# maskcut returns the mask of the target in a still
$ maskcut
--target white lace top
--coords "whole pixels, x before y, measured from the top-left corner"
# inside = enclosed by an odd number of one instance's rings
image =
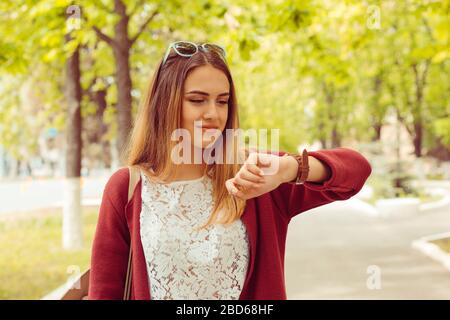
[[[193,230],[206,222],[213,208],[212,187],[212,180],[206,175],[198,179],[177,181],[167,184],[163,184],[150,180],[145,174],[141,173],[142,183],[142,210],[140,216],[140,233],[148,271],[151,298],[156,300],[167,299],[199,299],[239,299],[247,271],[249,260],[249,250],[247,234],[245,226],[240,219],[227,227],[221,224],[215,224],[198,232]]]

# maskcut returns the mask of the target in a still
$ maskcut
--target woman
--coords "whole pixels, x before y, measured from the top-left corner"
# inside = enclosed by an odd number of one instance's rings
[[[129,202],[127,198],[129,175],[128,167],[120,168],[110,178],[104,190],[92,252],[89,294],[89,299],[122,299],[124,288],[130,243],[133,249],[131,299],[286,299],[284,279],[284,256],[286,235],[289,221],[299,213],[338,200],[345,200],[358,193],[371,172],[371,166],[361,154],[350,149],[340,148],[303,153],[303,157],[284,152],[225,152],[230,144],[232,151],[239,150],[235,135],[231,137],[224,130],[239,129],[238,111],[235,88],[225,58],[225,50],[219,46],[211,44],[198,45],[190,42],[177,42],[171,44],[153,77],[135,123],[127,151],[127,165],[140,168],[140,179]],[[192,164],[192,155],[200,151],[207,155]],[[208,140],[206,133],[211,130],[219,134]],[[181,153],[190,159],[186,162],[178,161]],[[221,151],[227,161],[216,161]],[[199,130],[204,134],[197,139]],[[179,152],[181,140],[183,149]]]

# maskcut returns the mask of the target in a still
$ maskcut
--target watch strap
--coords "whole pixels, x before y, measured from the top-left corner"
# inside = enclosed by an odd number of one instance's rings
[[[303,149],[303,150],[302,154],[286,152],[283,156],[291,156],[295,158],[298,163],[298,167],[297,176],[295,180],[291,181],[291,183],[299,184],[303,184],[306,180],[308,176],[309,172],[308,153],[306,149]]]

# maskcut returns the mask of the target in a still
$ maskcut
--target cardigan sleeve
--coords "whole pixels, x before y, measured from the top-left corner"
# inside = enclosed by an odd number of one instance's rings
[[[92,247],[91,262],[88,297],[89,300],[118,300],[123,298],[130,243],[130,236],[124,212],[123,197],[120,186],[124,183],[128,184],[127,178],[124,177],[124,170],[120,169],[111,176],[106,185],[104,190],[100,207],[97,225]]]
[[[319,160],[330,168],[331,174],[329,179],[321,183],[308,182],[298,185],[291,182],[283,183],[272,191],[274,200],[289,221],[299,213],[339,200],[346,200],[355,195],[361,190],[365,182],[371,173],[371,165],[365,157],[356,151],[348,148],[338,147],[340,148],[326,149],[308,152],[309,155],[314,157]],[[279,155],[286,153],[282,152]]]

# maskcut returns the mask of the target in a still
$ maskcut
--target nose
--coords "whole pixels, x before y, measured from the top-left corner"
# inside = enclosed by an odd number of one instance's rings
[[[217,107],[215,101],[210,101],[208,104],[207,109],[204,115],[206,119],[216,119],[218,118],[218,114]]]

